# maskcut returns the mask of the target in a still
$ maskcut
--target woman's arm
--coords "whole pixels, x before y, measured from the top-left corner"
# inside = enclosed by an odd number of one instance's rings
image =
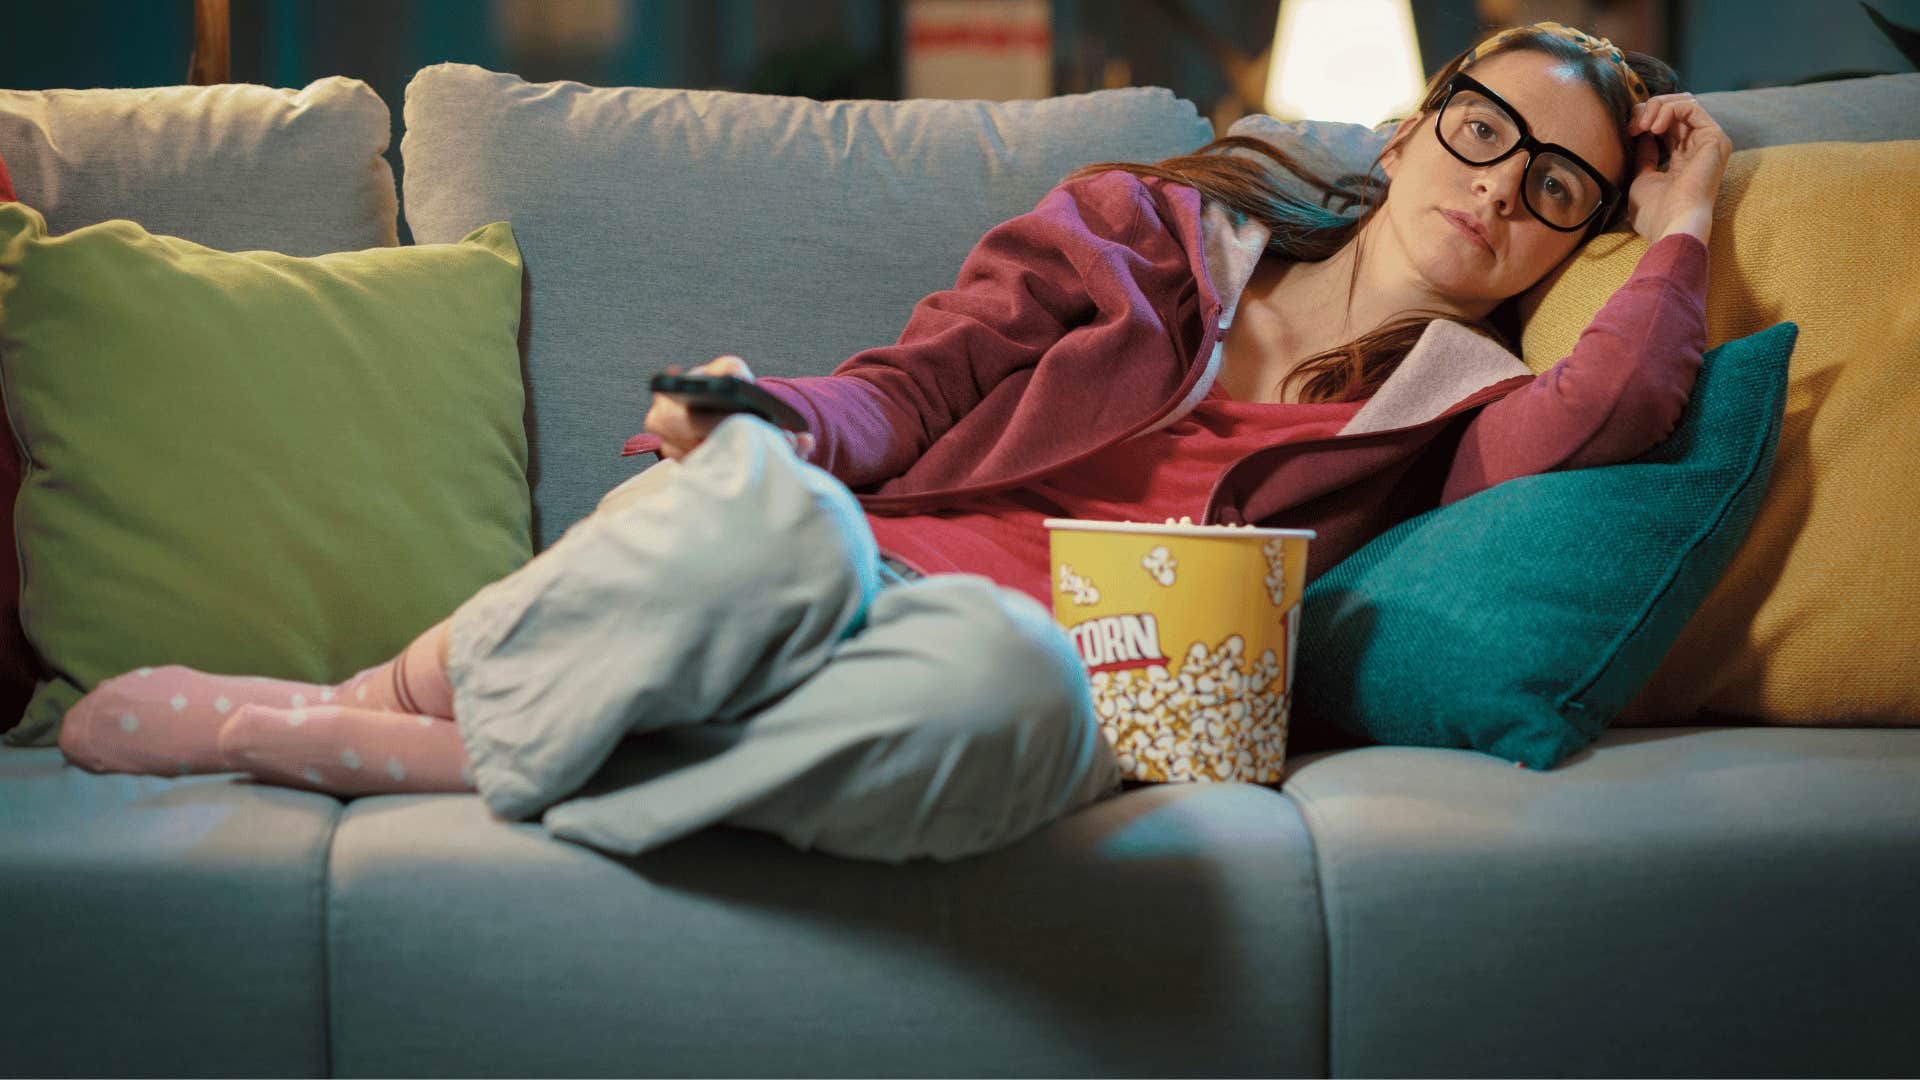
[[[1075,329],[1138,317],[1142,296],[1172,295],[1191,265],[1138,177],[1114,170],[1056,186],[1032,210],[990,229],[965,258],[954,286],[921,299],[896,343],[859,352],[826,376],[760,379],[758,383],[805,415],[816,438],[814,461],[855,490],[899,476],[1009,375],[1033,367],[1056,342]]]
[[[1649,246],[1629,280],[1616,290],[1582,334],[1570,355],[1527,385],[1482,409],[1466,428],[1442,494],[1443,506],[1509,479],[1557,470],[1620,463],[1645,452],[1672,433],[1690,395],[1706,344],[1705,307],[1709,253],[1699,236],[1684,230],[1668,233]]]

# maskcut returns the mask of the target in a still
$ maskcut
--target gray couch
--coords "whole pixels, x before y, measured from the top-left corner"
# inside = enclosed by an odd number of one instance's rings
[[[633,860],[550,839],[537,822],[500,823],[472,795],[337,799],[221,775],[174,779],[82,773],[49,747],[0,747],[0,946],[9,994],[0,1015],[0,1072],[12,1075],[1899,1075],[1920,1072],[1920,730],[1677,726],[1609,732],[1591,753],[1542,775],[1475,752],[1295,742],[1284,785],[1144,786],[1088,808],[1003,851],[965,861],[886,867],[797,852],[765,834],[715,828]],[[489,220],[512,220],[530,271],[527,385],[538,547],[651,460],[617,454],[646,411],[645,372],[736,351],[762,374],[823,374],[860,347],[890,341],[916,298],[946,285],[971,241],[1087,160],[1163,158],[1206,142],[1209,125],[1165,90],[1115,91],[1036,103],[828,103],[671,91],[538,87],[466,66],[425,69],[406,95],[404,206],[417,241],[447,241]],[[329,79],[297,93],[254,87],[0,95],[0,153],[57,231],[121,216],[214,246],[310,253],[394,242],[387,108],[361,83]],[[1822,139],[1920,138],[1920,74],[1704,97],[1740,147]],[[1372,133],[1318,125],[1299,134],[1335,154]]]

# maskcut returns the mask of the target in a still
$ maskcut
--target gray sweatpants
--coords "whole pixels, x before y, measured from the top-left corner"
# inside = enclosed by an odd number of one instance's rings
[[[518,571],[480,590],[451,616],[448,667],[456,714],[481,796],[503,818],[540,817],[552,835],[633,855],[718,822],[772,832],[799,848],[891,863],[922,856],[951,860],[1002,846],[1120,787],[1119,769],[1096,720],[1084,664],[1049,612],[1027,595],[971,574],[902,581],[883,567],[858,502],[837,479],[798,458],[771,424],[736,414],[679,463],[662,463],[608,493],[594,511]]]

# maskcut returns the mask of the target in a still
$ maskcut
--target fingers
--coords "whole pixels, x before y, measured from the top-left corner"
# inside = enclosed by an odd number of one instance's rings
[[[1675,160],[1667,168],[1724,166],[1733,149],[1731,140],[1708,113],[1688,94],[1672,94],[1653,98],[1636,106],[1629,122],[1629,136],[1635,138],[1637,163],[1645,161],[1645,151],[1640,144],[1649,143]],[[1644,166],[1636,164],[1639,171],[1644,172]],[[1646,139],[1637,138],[1641,134],[1648,135]]]
[[[1647,133],[1658,136],[1673,132],[1675,142],[1682,142],[1694,131],[1710,131],[1723,136],[1716,121],[1698,103],[1691,94],[1679,93],[1655,97],[1633,107],[1628,126],[1629,135]]]
[[[755,377],[743,359],[735,355],[723,355],[695,369],[696,374],[732,375],[750,381]]]
[[[1634,138],[1635,163],[1634,176],[1658,170],[1660,152],[1658,140],[1653,138]]]
[[[1678,93],[1656,96],[1634,106],[1628,127],[1630,134],[1646,132],[1658,135],[1664,133],[1681,114],[1705,116],[1705,112],[1695,102],[1691,94]]]
[[[679,460],[698,447],[729,414],[705,409],[693,409],[666,395],[656,395],[645,420],[645,430],[661,438],[660,455],[664,460]],[[724,355],[692,369],[692,374],[713,375],[730,375],[749,381],[755,380],[753,374],[744,360],[737,355]],[[682,365],[670,364],[665,369],[668,374],[680,374],[683,370]]]
[[[656,394],[645,420],[645,430],[661,439],[659,454],[663,460],[680,460],[704,442],[716,427],[731,414],[714,410],[690,408],[666,394]],[[693,374],[730,375],[749,381],[755,379],[744,359],[734,355],[724,355],[693,369]],[[813,434],[782,431],[793,451],[802,461],[811,460],[816,444]],[[667,365],[668,374],[680,374],[681,365]]]
[[[780,433],[785,437],[796,456],[803,461],[811,461],[816,445],[815,435],[809,433],[799,433],[783,431]],[[684,457],[705,440],[705,435],[686,443],[663,437],[660,448],[660,456],[667,460],[679,460]],[[726,414],[721,414],[716,418],[715,427],[719,419],[724,419]]]

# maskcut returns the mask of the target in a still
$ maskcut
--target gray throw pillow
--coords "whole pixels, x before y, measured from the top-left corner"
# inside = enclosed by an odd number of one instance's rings
[[[1153,161],[1192,151],[1212,138],[1211,124],[1188,102],[1161,88],[1132,88],[1030,101],[831,101],[711,91],[531,83],[469,65],[443,64],[421,69],[406,90],[404,153],[405,214],[418,243],[454,241],[487,221],[510,220],[525,258],[531,289],[528,319],[528,423],[537,544],[542,550],[651,458],[621,458],[623,441],[641,429],[650,400],[647,377],[673,363],[691,367],[728,353],[743,356],[758,376],[825,375],[859,350],[894,342],[920,298],[953,285],[963,257],[991,226],[1028,210],[1072,168],[1102,160]]]
[[[300,257],[397,244],[398,207],[393,173],[383,156],[390,141],[390,109],[369,86],[356,79],[329,76],[296,91],[248,84],[117,89],[0,91],[0,157],[6,160],[19,200],[41,212],[53,236],[111,219],[131,219],[152,234],[177,237],[223,251],[269,250]]]
[[[1368,174],[1374,160],[1391,135],[1392,125],[1384,124],[1377,131],[1359,124],[1303,120],[1287,122],[1262,113],[1243,117],[1229,128],[1228,135],[1256,137],[1276,146],[1317,177],[1336,184],[1344,176],[1362,177]],[[1307,201],[1343,214],[1357,211],[1353,202],[1335,197],[1331,202],[1324,192],[1271,163],[1271,159],[1237,149],[1231,152],[1270,165],[1273,178],[1287,191]],[[1376,169],[1371,173],[1376,182],[1385,182],[1385,176]],[[1360,189],[1357,182],[1352,190],[1357,194]]]

